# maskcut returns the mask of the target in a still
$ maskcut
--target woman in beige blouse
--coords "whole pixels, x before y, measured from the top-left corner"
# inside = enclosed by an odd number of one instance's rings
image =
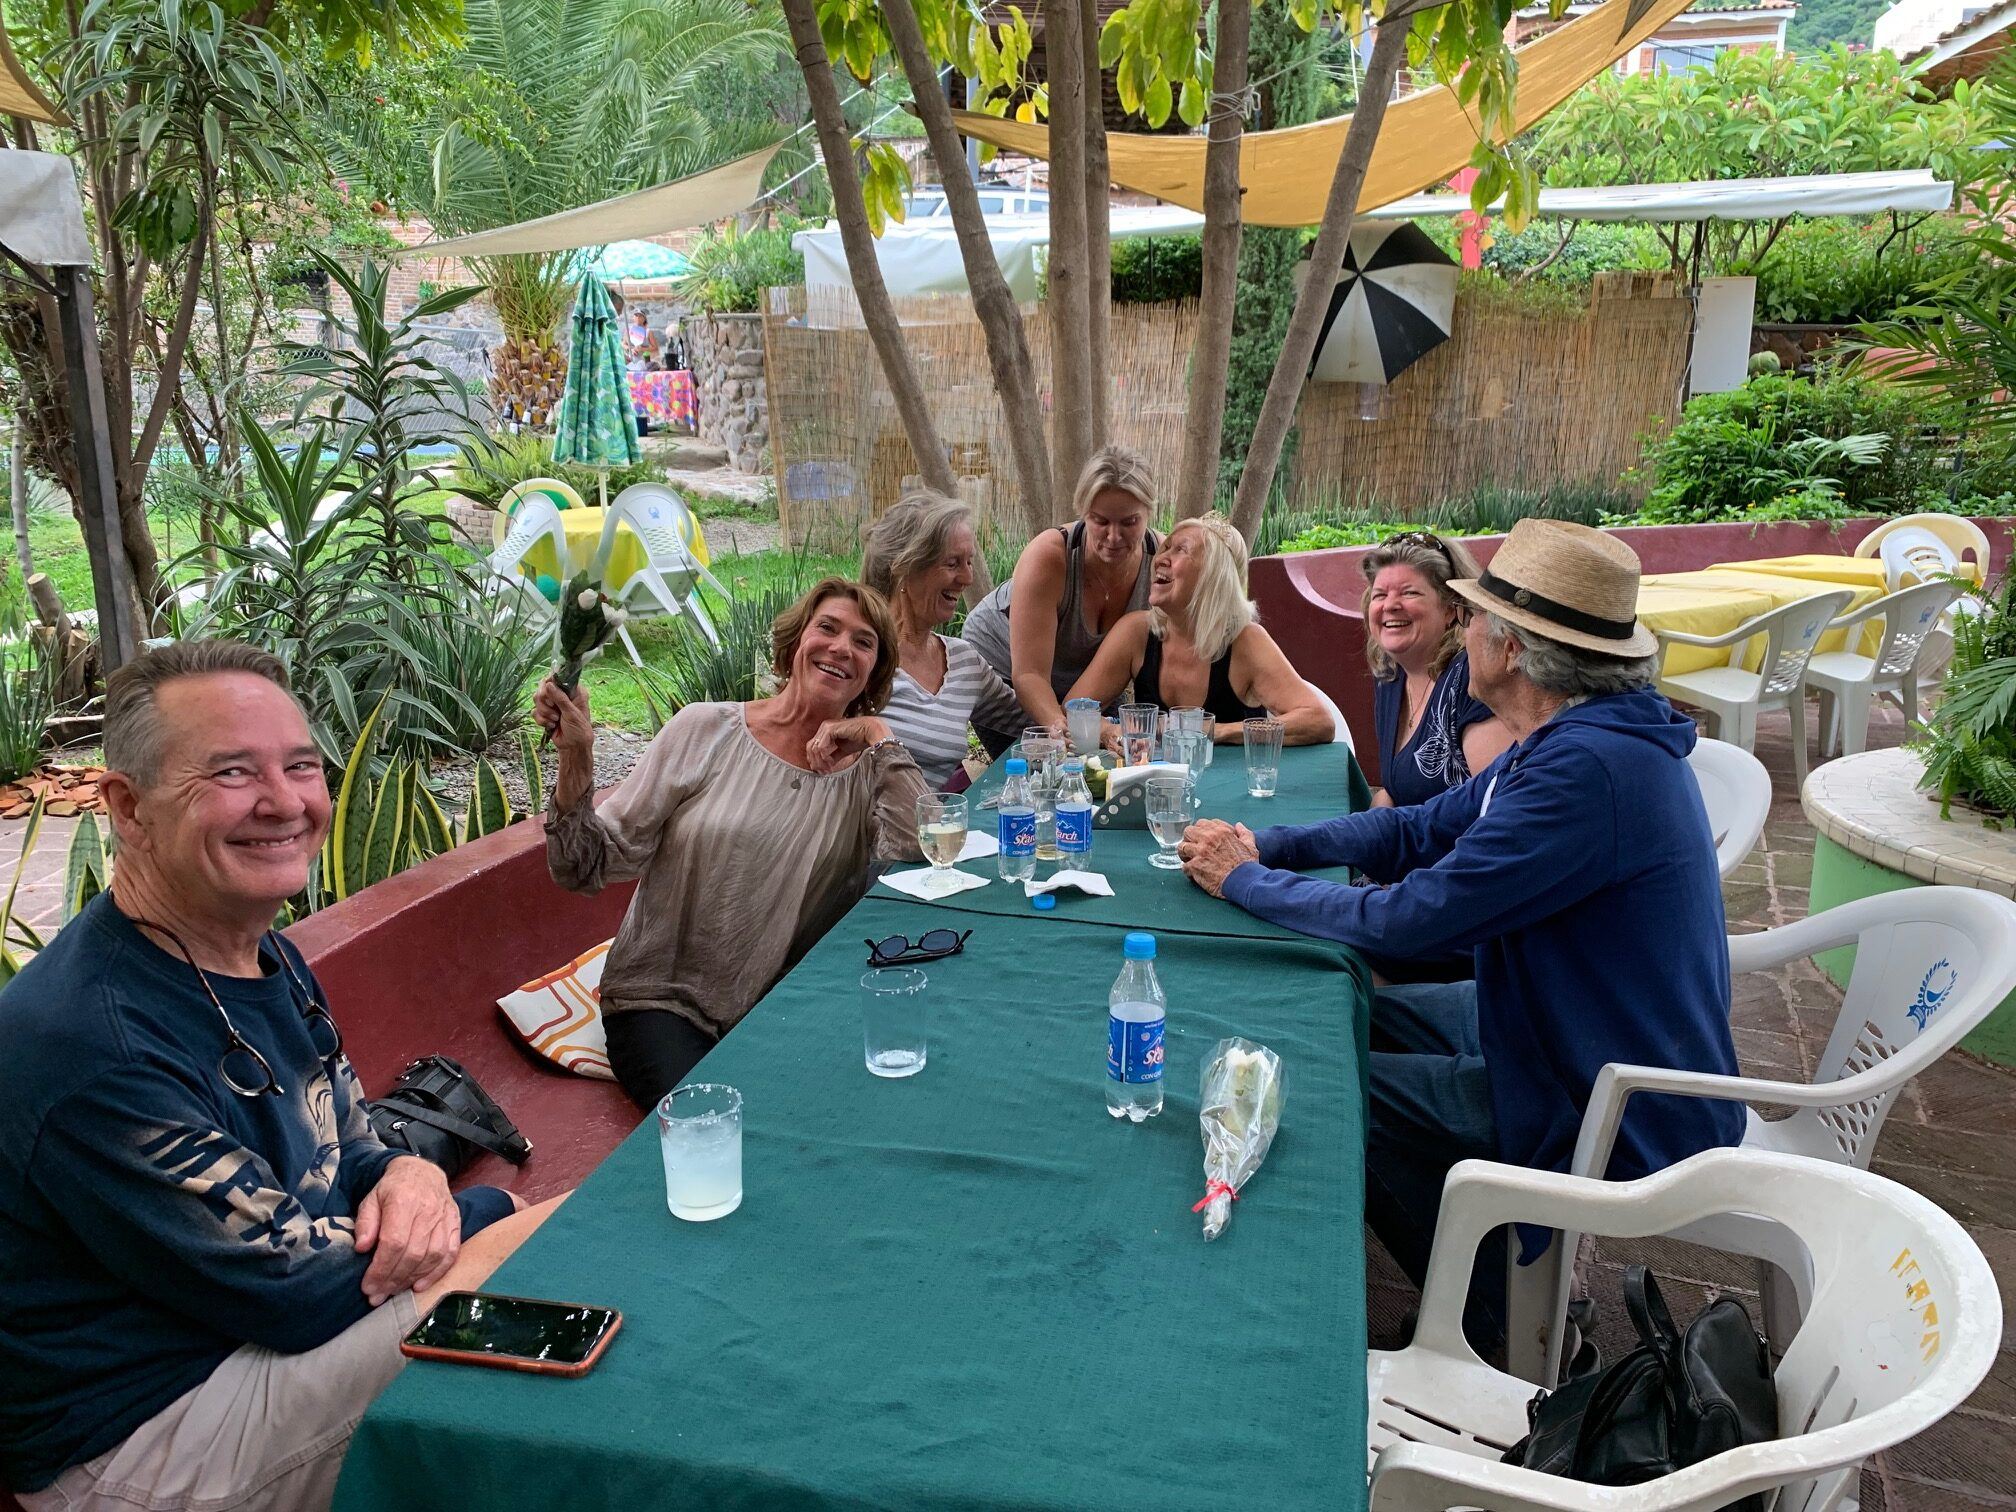
[[[638,877],[639,885],[606,959],[600,996],[612,1069],[635,1102],[653,1107],[864,892],[873,860],[918,859],[914,805],[927,788],[912,757],[879,717],[897,667],[895,634],[887,602],[866,586],[835,577],[822,580],[773,625],[773,666],[783,690],[751,703],[698,703],[682,708],[651,743],[633,772],[598,809],[594,804],[593,729],[584,692],[564,696],[549,678],[536,695],[535,718],[555,736],[560,769],[546,824],[549,871],[566,888],[591,893],[612,882]]]

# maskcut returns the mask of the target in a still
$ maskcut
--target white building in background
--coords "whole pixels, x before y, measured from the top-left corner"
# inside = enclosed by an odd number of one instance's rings
[[[1997,7],[1993,0],[1898,0],[1874,22],[1873,47],[1905,57],[1921,50]]]
[[[1747,54],[1767,49],[1788,53],[1787,30],[1798,9],[1797,0],[1696,0],[1689,8],[1662,26],[1638,48],[1617,61],[1615,72],[1625,75],[1660,72],[1683,72],[1696,67],[1712,67],[1717,53],[1731,49]],[[1595,8],[1596,0],[1572,0],[1561,16],[1550,16],[1546,3],[1529,4],[1514,14],[1509,37],[1515,46],[1524,44]]]

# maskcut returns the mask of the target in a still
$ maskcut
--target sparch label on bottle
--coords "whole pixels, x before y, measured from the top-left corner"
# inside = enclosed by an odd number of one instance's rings
[[[1164,1034],[1166,1021],[1160,1020],[1151,1023],[1129,1022],[1109,1016],[1108,1075],[1110,1079],[1131,1084],[1153,1083],[1162,1079],[1164,1064]]]
[[[1019,813],[1000,813],[998,817],[998,844],[1002,853],[1012,856],[1032,856],[1036,847],[1036,815],[1032,810]]]
[[[1058,849],[1067,853],[1080,854],[1090,851],[1092,840],[1092,811],[1090,807],[1060,808],[1056,811],[1056,828]]]

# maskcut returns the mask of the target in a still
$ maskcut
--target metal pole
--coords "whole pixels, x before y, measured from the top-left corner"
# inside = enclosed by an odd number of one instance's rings
[[[69,392],[73,432],[80,485],[84,535],[92,573],[103,671],[109,673],[137,655],[139,637],[135,622],[137,601],[125,548],[116,490],[89,268],[79,266],[52,267]]]

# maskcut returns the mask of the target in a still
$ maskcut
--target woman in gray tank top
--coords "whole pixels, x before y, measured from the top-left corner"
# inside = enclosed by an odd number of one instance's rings
[[[1061,724],[1064,720],[1061,699],[1091,662],[1106,634],[1128,613],[1147,606],[1156,535],[1148,528],[1156,492],[1146,459],[1133,449],[1114,444],[1096,451],[1081,474],[1073,496],[1078,519],[1072,526],[1044,530],[1024,548],[1011,580],[994,589],[967,617],[962,634],[1010,684],[1033,724]]]

